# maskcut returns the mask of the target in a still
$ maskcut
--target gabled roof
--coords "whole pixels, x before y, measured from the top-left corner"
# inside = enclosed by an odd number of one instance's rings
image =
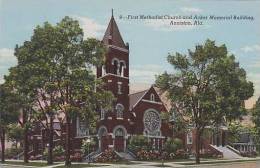
[[[107,28],[104,36],[102,41],[103,41],[104,44],[109,45],[113,45],[118,47],[127,49],[123,40],[121,36],[120,32],[113,16],[113,14],[110,20],[109,24]]]
[[[132,110],[141,100],[146,94],[149,90],[154,89],[154,90],[157,94],[158,95],[161,102],[162,102],[168,112],[171,108],[171,107],[169,99],[167,99],[166,94],[166,93],[161,91],[159,88],[155,87],[152,85],[149,89],[134,93],[129,95],[129,110]]]
[[[145,90],[134,93],[129,95],[129,106],[130,110],[136,105],[145,94],[149,89],[147,90]]]

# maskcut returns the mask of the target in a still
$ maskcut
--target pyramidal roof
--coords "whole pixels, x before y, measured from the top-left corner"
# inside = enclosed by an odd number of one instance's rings
[[[125,44],[122,38],[119,30],[114,18],[113,13],[112,11],[112,14],[109,24],[107,28],[104,36],[102,41],[103,41],[104,44],[108,45],[112,45],[123,48],[126,48]]]

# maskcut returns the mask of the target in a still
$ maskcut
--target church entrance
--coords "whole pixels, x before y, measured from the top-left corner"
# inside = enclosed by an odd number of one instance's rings
[[[126,132],[124,128],[125,127],[118,127],[114,129],[114,149],[118,152],[124,152],[126,147],[126,142],[125,135],[126,137]]]
[[[119,152],[123,152],[124,150],[124,137],[122,136],[116,136],[115,139],[115,150]]]
[[[102,152],[108,149],[108,138],[106,136],[102,136],[101,139],[101,150]]]
[[[99,128],[98,132],[99,144],[99,148],[102,152],[108,149],[109,141],[107,134],[107,130],[106,127],[103,126]]]

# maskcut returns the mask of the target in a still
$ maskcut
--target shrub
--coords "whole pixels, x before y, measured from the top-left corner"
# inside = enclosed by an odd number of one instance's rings
[[[71,158],[71,161],[76,162],[82,162],[83,158],[81,153],[80,152],[76,152],[73,156],[72,154],[70,158]]]
[[[87,139],[82,141],[81,150],[83,154],[83,155],[87,155],[89,151],[89,153],[90,153],[94,151],[95,151],[96,141],[92,139],[90,142],[87,142]]]
[[[101,154],[101,155],[97,157],[95,161],[98,162],[104,162],[102,163],[107,162],[116,162],[121,160],[121,158],[116,154],[114,150],[110,149],[106,150]]]
[[[174,159],[188,159],[189,158],[189,154],[187,152],[186,153],[184,149],[178,149],[175,154]]]
[[[254,151],[249,151],[245,152],[240,152],[241,156],[246,157],[256,157],[257,155],[258,154]]]
[[[55,146],[53,150],[53,157],[55,161],[62,161],[65,159],[62,159],[65,154],[65,151],[61,145],[57,145],[59,146]],[[47,159],[48,155],[48,148],[45,148],[44,152],[43,153],[43,158],[46,159]]]
[[[200,156],[203,158],[217,158],[221,157],[221,155],[217,155],[216,153],[211,150],[206,150],[202,152],[201,151]]]
[[[65,154],[65,151],[63,147],[59,145],[60,146],[56,146],[53,150],[53,155],[54,157],[61,156]]]
[[[151,151],[141,150],[137,152],[137,159],[140,160],[157,160],[161,158],[161,153],[157,151]]]
[[[18,159],[16,158],[17,156],[17,155],[23,152],[23,149],[21,148],[16,148],[12,147],[12,148],[5,149],[5,158],[10,159]]]
[[[130,140],[129,147],[130,150],[136,154],[137,154],[138,151],[144,150],[148,150],[150,147],[149,148],[149,143],[148,138],[143,136],[144,135],[135,135],[137,136],[132,136]]]
[[[182,140],[178,139],[180,138],[171,139],[173,138],[168,138],[166,142],[165,143],[165,151],[168,153],[176,153],[176,151],[183,148]]]

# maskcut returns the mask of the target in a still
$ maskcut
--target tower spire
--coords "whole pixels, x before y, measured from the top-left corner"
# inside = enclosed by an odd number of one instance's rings
[[[113,11],[114,11],[112,7],[111,12],[112,15],[109,23],[104,36],[102,42],[103,40],[104,44],[108,45],[112,45],[123,48],[126,48],[126,46],[122,38],[117,25],[114,17],[113,16]]]

